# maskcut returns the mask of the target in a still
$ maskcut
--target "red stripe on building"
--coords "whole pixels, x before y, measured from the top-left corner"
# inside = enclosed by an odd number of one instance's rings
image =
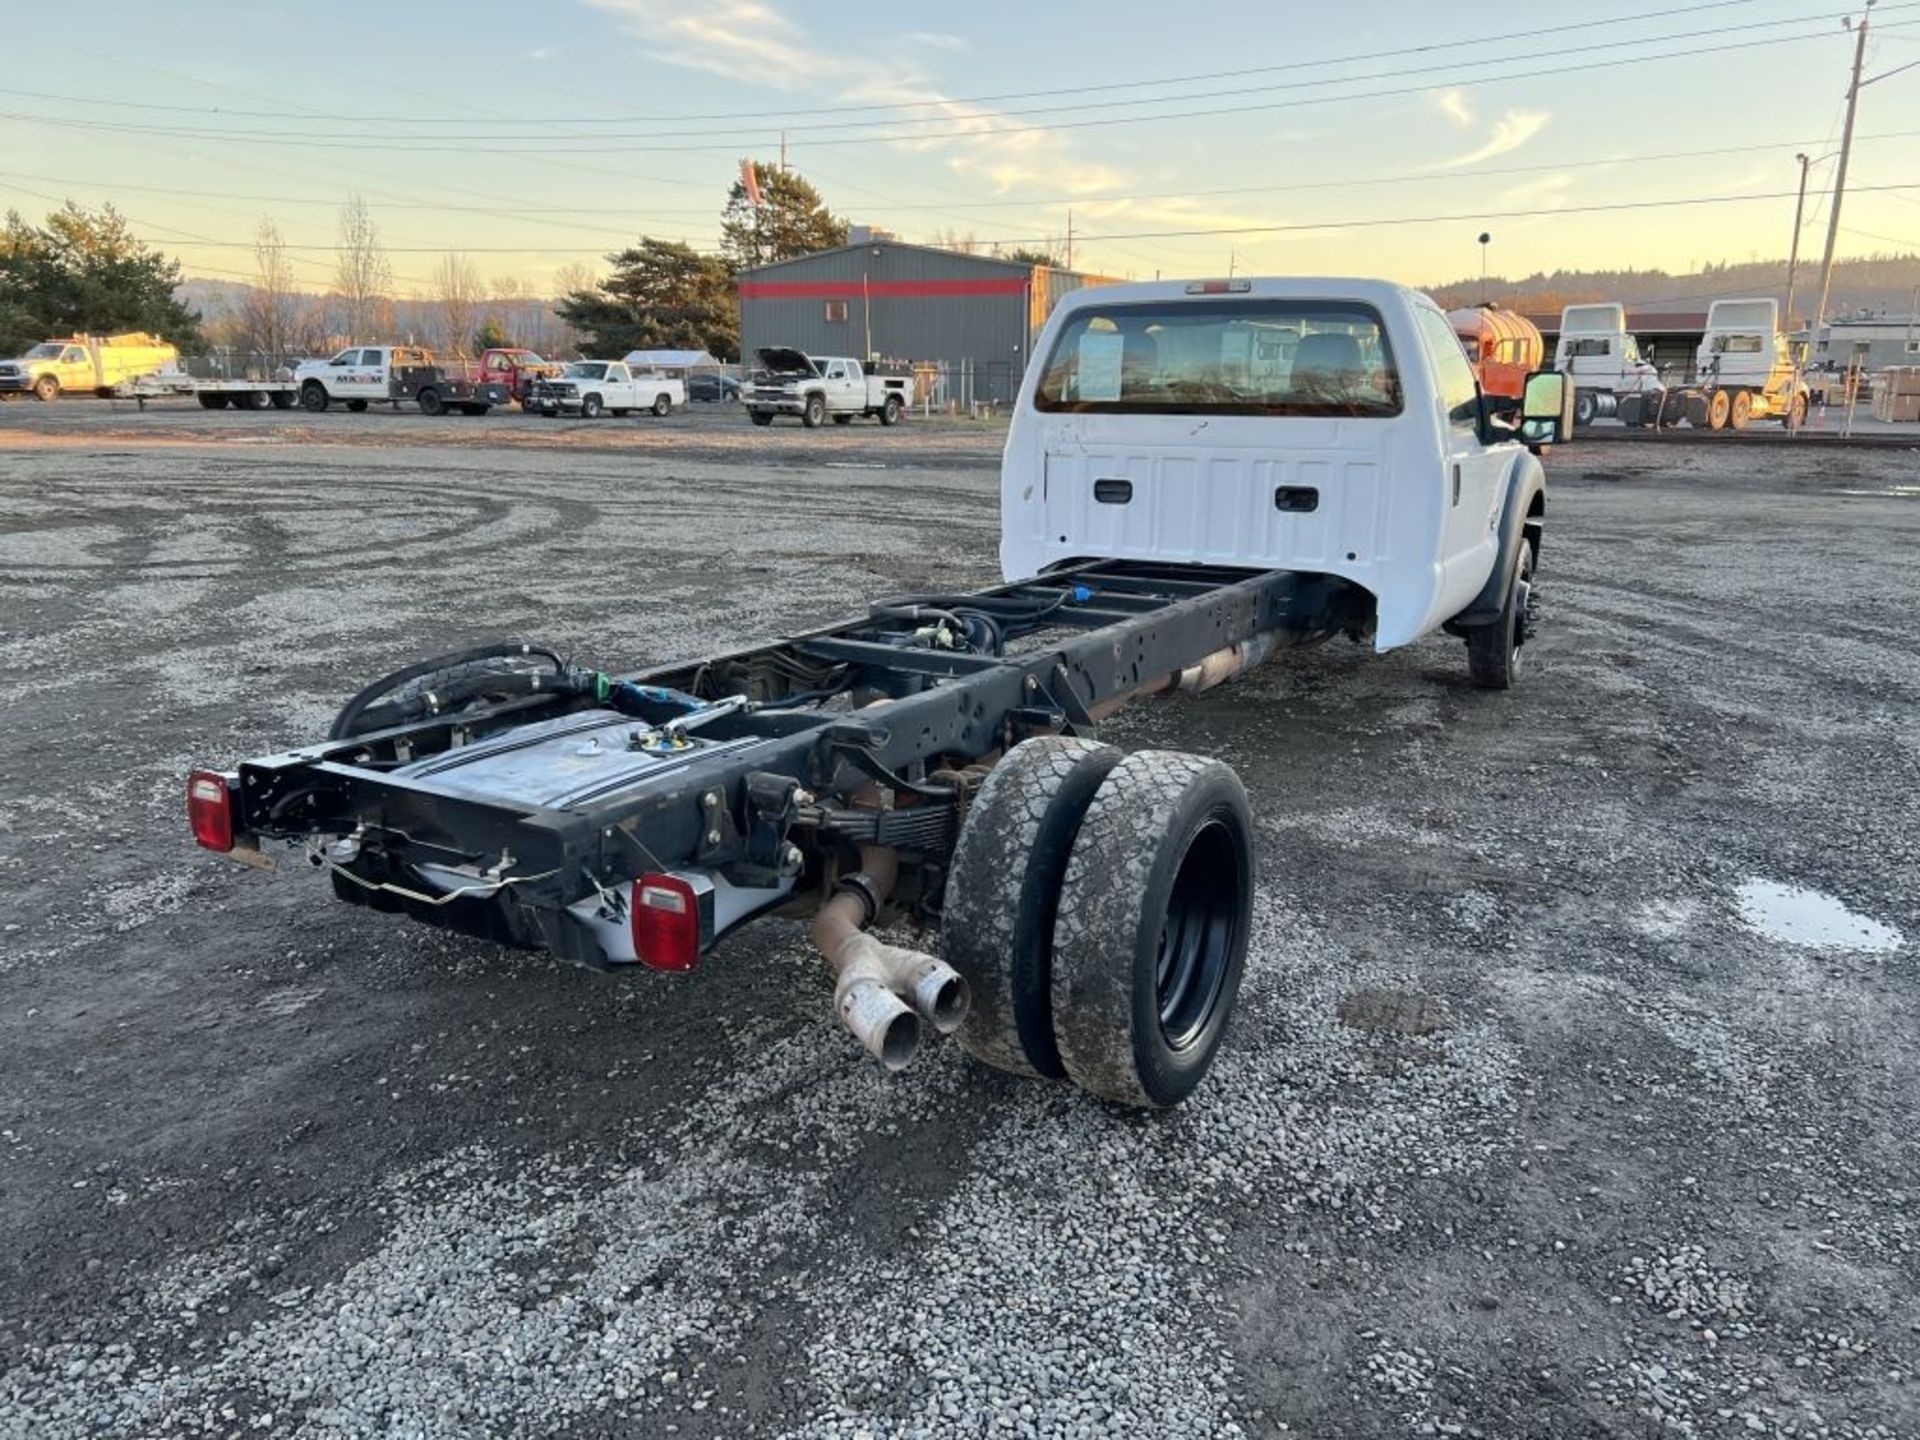
[[[742,299],[810,299],[855,300],[865,293],[877,297],[952,297],[994,295],[1024,295],[1029,282],[1022,277],[999,279],[898,281],[846,282],[740,282],[739,291]]]

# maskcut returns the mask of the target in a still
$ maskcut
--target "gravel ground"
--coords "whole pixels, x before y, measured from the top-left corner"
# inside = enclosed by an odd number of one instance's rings
[[[1920,520],[1913,453],[1610,444],[1556,452],[1539,636],[1522,689],[1502,697],[1467,689],[1463,648],[1439,638],[1381,658],[1341,644],[1285,657],[1210,696],[1137,705],[1106,728],[1123,746],[1195,749],[1237,766],[1261,823],[1257,931],[1235,1033],[1207,1085],[1177,1113],[1145,1116],[981,1069],[948,1044],[889,1079],[834,1024],[825,970],[783,921],[736,934],[693,976],[605,978],[333,903],[311,873],[255,874],[195,851],[180,815],[183,772],[309,739],[364,680],[425,653],[503,634],[541,638],[623,667],[755,641],[854,611],[875,593],[991,579],[998,431],[964,426],[753,431],[734,413],[600,423],[115,410],[81,402],[0,409],[0,648],[9,676],[0,797],[0,1436],[377,1435],[1913,1436],[1920,1433],[1917,1004]]]

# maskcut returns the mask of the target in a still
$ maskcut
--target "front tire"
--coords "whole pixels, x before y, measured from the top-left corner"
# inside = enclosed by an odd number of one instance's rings
[[[591,394],[584,397],[581,403],[580,412],[581,418],[590,420],[596,418],[601,414],[603,407],[602,397],[597,394]]]
[[[1061,884],[1077,834],[1097,789],[1122,757],[1113,747],[1075,738],[1041,737],[1017,745],[989,774],[971,804],[949,868],[942,918],[942,955],[968,982],[971,1006],[956,1039],[979,1061],[1013,1074],[1059,1078],[1066,1073],[1054,1038],[1051,993],[1053,935]]]
[[[1576,391],[1574,410],[1574,423],[1576,427],[1583,428],[1592,424],[1597,414],[1597,403],[1591,392]]]
[[[808,396],[802,417],[803,425],[807,428],[817,428],[824,423],[827,413],[825,400],[823,395],[816,393]]]
[[[1533,547],[1523,538],[1519,543],[1513,576],[1498,620],[1470,631],[1467,636],[1469,671],[1472,682],[1482,689],[1507,690],[1517,684],[1521,669],[1521,652],[1533,629]]]
[[[1142,751],[1122,759],[1101,783],[1073,845],[1061,889],[1054,931],[1051,993],[1055,1038],[1067,1072],[1083,1089],[1120,1103],[1157,1109],[1179,1104],[1200,1083],[1218,1051],[1239,990],[1249,940],[1253,883],[1251,815],[1245,791],[1232,769],[1220,761],[1174,752]]]
[[[41,403],[50,403],[56,399],[60,392],[60,385],[56,377],[49,375],[43,375],[36,380],[33,386],[33,394]]]

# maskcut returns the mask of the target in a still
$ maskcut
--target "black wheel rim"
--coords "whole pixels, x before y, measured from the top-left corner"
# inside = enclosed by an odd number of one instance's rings
[[[1179,865],[1161,929],[1156,966],[1156,993],[1160,1026],[1168,1047],[1177,1051],[1193,1045],[1205,1034],[1218,1006],[1236,940],[1241,867],[1232,836],[1224,824],[1212,820],[1195,835]]]

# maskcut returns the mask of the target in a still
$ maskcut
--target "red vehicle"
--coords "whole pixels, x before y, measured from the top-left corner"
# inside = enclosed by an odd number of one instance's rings
[[[1528,318],[1487,301],[1479,305],[1450,311],[1447,318],[1464,346],[1485,395],[1521,398],[1527,375],[1543,368],[1545,353],[1542,333]]]
[[[484,350],[465,378],[504,385],[523,408],[528,408],[533,388],[539,379],[556,377],[564,368],[562,364],[547,361],[530,349],[502,347]]]

